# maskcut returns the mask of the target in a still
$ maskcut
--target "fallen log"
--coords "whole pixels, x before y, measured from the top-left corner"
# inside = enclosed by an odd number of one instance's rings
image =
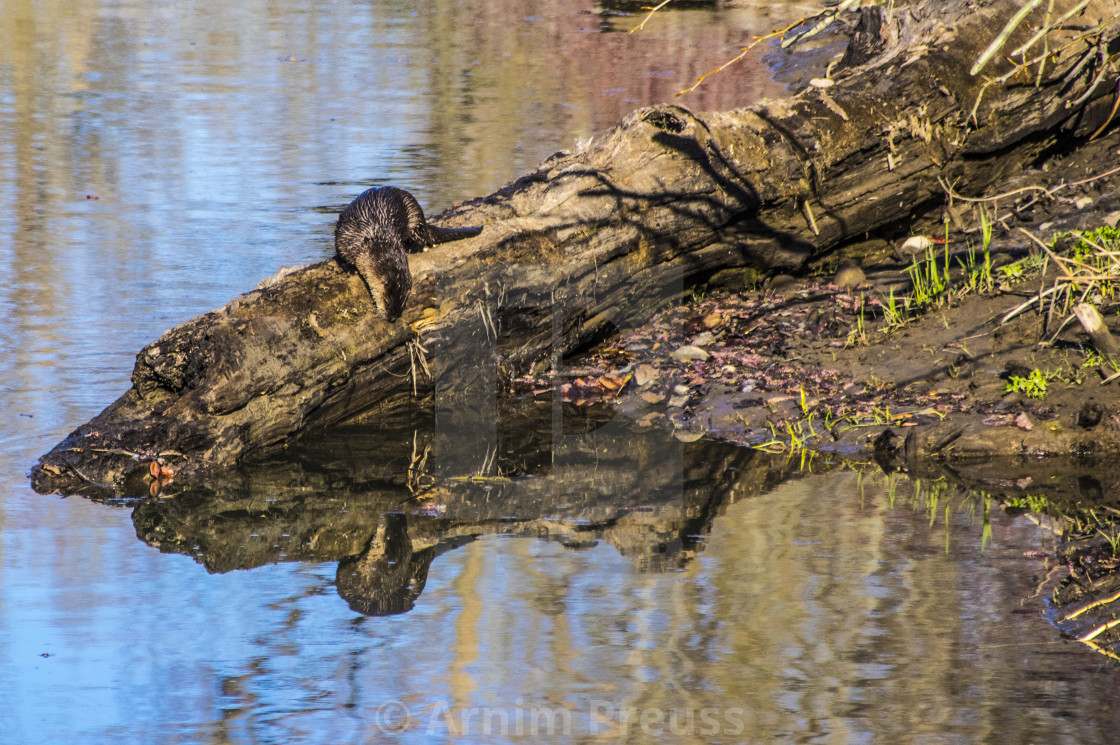
[[[902,222],[943,200],[945,182],[959,193],[979,194],[1043,152],[1058,138],[1072,143],[1099,130],[1109,121],[1118,74],[1112,51],[1120,38],[1120,0],[1063,1],[1038,6],[1004,39],[1003,50],[1024,46],[1020,66],[989,50],[998,33],[1023,5],[1012,0],[943,3],[924,0],[905,10],[863,12],[858,45],[835,76],[786,99],[737,110],[697,114],[676,105],[641,108],[586,147],[553,155],[536,170],[493,194],[458,206],[432,220],[446,226],[485,225],[481,236],[412,257],[413,293],[401,321],[389,325],[375,313],[362,280],[330,260],[277,275],[226,305],[169,331],[139,352],[128,393],[41,458],[31,477],[39,491],[117,491],[144,472],[196,479],[281,445],[298,433],[364,417],[382,416],[420,400],[436,408],[436,416],[485,417],[503,380],[530,369],[559,371],[562,357],[646,317],[658,304],[718,270],[744,266],[757,273],[802,270],[811,259],[867,232]],[[1044,41],[1031,35],[1061,17]],[[987,56],[980,76],[968,72]]]

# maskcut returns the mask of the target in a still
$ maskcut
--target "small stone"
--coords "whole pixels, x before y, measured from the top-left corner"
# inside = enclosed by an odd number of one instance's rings
[[[839,269],[833,279],[833,284],[845,290],[851,290],[856,288],[866,280],[865,274],[858,266],[853,263],[849,263]]]
[[[1102,218],[1103,222],[1110,227],[1116,228],[1120,223],[1120,209],[1109,213]]]
[[[679,441],[686,443],[694,442],[700,440],[703,436],[703,432],[696,432],[687,430],[677,429],[673,431],[673,436]]]
[[[712,332],[708,331],[704,331],[694,337],[691,341],[691,345],[700,348],[710,345],[714,340],[714,336]]]
[[[1075,199],[1074,204],[1077,210],[1082,210],[1091,205],[1094,201],[1089,197],[1083,196]]]
[[[690,345],[686,345],[677,349],[670,355],[673,360],[679,362],[698,361],[705,361],[711,356],[704,350],[698,347]]]
[[[651,391],[643,391],[638,394],[646,403],[653,404],[659,403],[665,399],[665,395]]]
[[[678,408],[683,407],[687,400],[687,396],[674,396],[669,399],[668,406]]]
[[[635,384],[639,387],[643,387],[655,380],[659,378],[660,374],[657,369],[650,365],[646,364],[641,364],[634,370],[634,378]]]
[[[811,78],[808,85],[821,89],[829,88],[835,85],[834,81],[826,78]]]
[[[1021,429],[1028,431],[1033,430],[1033,424],[1026,413],[1020,413],[1014,420],[1015,425]]]
[[[726,364],[721,367],[720,370],[721,374],[728,375],[732,375],[736,372],[736,368],[734,365]]]
[[[722,313],[715,312],[704,316],[701,320],[701,324],[704,329],[712,329],[722,324],[724,319]]]
[[[779,274],[770,278],[767,283],[767,288],[771,290],[780,290],[788,288],[796,284],[797,280],[792,276],[785,274]]]
[[[908,238],[899,246],[897,252],[900,258],[910,258],[910,259],[923,257],[934,245],[932,240],[925,236],[915,235]]]
[[[691,390],[689,386],[682,384],[677,384],[673,389],[673,393],[676,395],[687,395]]]

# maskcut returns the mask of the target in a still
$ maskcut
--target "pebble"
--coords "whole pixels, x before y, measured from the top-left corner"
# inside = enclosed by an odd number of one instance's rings
[[[839,269],[833,279],[833,284],[845,290],[850,290],[854,289],[866,281],[865,273],[858,266],[853,263],[849,263]]]
[[[650,365],[646,364],[641,364],[634,370],[634,378],[635,382],[638,387],[643,387],[650,383],[658,378],[660,374],[657,369]]]
[[[669,407],[674,407],[679,408],[684,406],[688,399],[688,396],[675,396],[670,398],[668,404]]]
[[[908,258],[923,257],[927,252],[934,245],[932,240],[925,236],[915,235],[908,238],[899,246],[897,251],[901,258]]]
[[[1103,217],[1103,222],[1109,226],[1115,228],[1120,226],[1120,210],[1109,213]]]
[[[701,325],[706,329],[711,329],[723,323],[723,317],[721,313],[717,312],[714,312],[705,316],[701,320]]]
[[[677,349],[670,355],[673,360],[679,362],[698,361],[705,361],[711,356],[704,350],[698,347],[690,345],[686,345]]]
[[[673,393],[679,396],[687,395],[691,390],[689,386],[681,384],[677,384],[673,389]]]
[[[766,285],[769,290],[780,290],[788,288],[796,284],[797,280],[790,275],[784,274],[778,274],[769,279]]]

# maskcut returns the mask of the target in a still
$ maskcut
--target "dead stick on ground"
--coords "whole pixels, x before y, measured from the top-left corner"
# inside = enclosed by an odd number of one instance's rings
[[[1089,335],[1094,345],[1100,353],[1115,357],[1120,355],[1120,346],[1110,332],[1100,314],[1090,303],[1080,303],[1074,307],[1073,311],[1081,324]]]

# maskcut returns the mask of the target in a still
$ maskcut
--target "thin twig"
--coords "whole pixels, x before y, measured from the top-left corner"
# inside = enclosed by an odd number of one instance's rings
[[[650,10],[649,12],[637,27],[631,29],[629,33],[633,33],[642,29],[655,13],[668,4],[672,0],[664,0],[660,4]]]
[[[1040,191],[1053,198],[1052,191],[1043,187],[1031,185],[989,197],[979,198],[967,198],[955,193],[949,185],[944,181],[942,177],[938,176],[938,180],[951,198],[966,202],[975,203],[997,201],[1021,193],[1033,191]],[[1055,189],[1063,187],[1066,185],[1059,185],[1059,187],[1052,187]]]
[[[1108,116],[1102,125],[1089,137],[1089,141],[1092,141],[1104,131],[1111,122],[1120,107],[1120,82],[1118,82],[1117,91],[1112,108]]]
[[[1099,48],[1100,70],[1089,86],[1083,94],[1073,101],[1066,103],[1066,109],[1075,108],[1088,100],[1105,76],[1111,70],[1109,65],[1111,58],[1107,52],[1107,48],[1102,39],[1098,42]]]
[[[1001,325],[1006,323],[1021,312],[1032,306],[1036,301],[1040,303],[1042,298],[1054,292],[1056,288],[1052,288],[1043,292],[1037,297],[1033,297],[1010,311],[1001,319]]]
[[[746,46],[740,48],[740,54],[713,70],[700,77],[693,85],[676,93],[675,96],[679,97],[694,90],[702,84],[705,79],[722,71],[745,57],[749,51],[762,42],[771,38],[783,36],[792,29],[810,20],[810,18],[804,18],[790,24],[783,29],[760,36],[756,36],[752,42]]]
[[[1051,31],[1062,26],[1068,19],[1075,15],[1088,5],[1091,0],[1082,0],[1081,2],[1056,21],[1052,23],[1046,23],[1025,43],[1010,54],[1013,57],[1022,55],[1041,38],[1046,36]]]
[[[1109,176],[1116,173],[1120,172],[1120,167],[1118,167],[1105,172],[1081,181],[1074,182],[1064,185],[1068,187],[1073,187],[1089,183]]]
[[[980,72],[987,63],[999,50],[1005,44],[1012,33],[1031,11],[1040,4],[1042,0],[1031,0],[1030,4],[1025,5],[1010,19],[1000,34],[983,53],[971,69],[969,75],[974,76]]]
[[[782,42],[781,47],[786,48],[797,42],[821,32],[837,19],[840,13],[855,5],[858,0],[844,0],[839,5],[826,11],[815,17],[806,20],[812,20],[819,19],[816,25],[805,31],[793,35]]]

